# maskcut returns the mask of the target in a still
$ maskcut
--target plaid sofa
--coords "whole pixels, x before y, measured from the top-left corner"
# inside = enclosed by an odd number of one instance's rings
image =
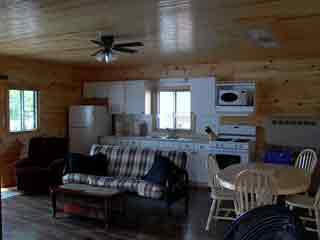
[[[188,207],[188,176],[186,170],[185,171],[187,156],[185,152],[173,151],[166,151],[154,150],[143,148],[137,148],[123,147],[111,145],[100,145],[96,144],[91,147],[90,155],[101,153],[105,155],[108,162],[108,165],[106,171],[106,176],[98,176],[79,173],[71,173],[63,176],[63,183],[66,184],[70,183],[85,184],[102,187],[115,188],[136,194],[142,197],[154,199],[161,199],[166,200],[168,208],[175,201],[184,197],[186,201],[186,212]],[[146,175],[151,168],[157,154],[168,157],[173,164],[174,167],[171,171],[170,176],[165,186],[163,186],[148,182],[143,180],[142,177]]]

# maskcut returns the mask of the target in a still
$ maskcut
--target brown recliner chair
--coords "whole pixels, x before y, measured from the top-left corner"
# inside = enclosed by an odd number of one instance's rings
[[[68,138],[42,137],[35,137],[30,140],[29,146],[28,157],[24,159],[20,160],[16,162],[17,189],[24,192],[29,193],[41,193],[48,192],[50,186],[55,186],[61,184],[63,167],[64,167],[64,157],[68,152]]]

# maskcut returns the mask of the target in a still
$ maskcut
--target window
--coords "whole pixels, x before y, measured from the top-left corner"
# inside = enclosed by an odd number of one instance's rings
[[[191,94],[189,90],[165,90],[159,92],[159,129],[172,129],[191,130]]]
[[[38,121],[37,122],[38,112],[38,92],[29,90],[9,90],[9,128],[10,132],[31,131],[37,129]]]

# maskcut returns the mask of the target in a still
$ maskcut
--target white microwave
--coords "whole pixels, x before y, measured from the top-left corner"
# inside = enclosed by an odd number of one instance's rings
[[[249,101],[249,96],[248,91],[244,90],[225,90],[221,89],[218,93],[218,105],[229,106],[247,106],[250,104]]]

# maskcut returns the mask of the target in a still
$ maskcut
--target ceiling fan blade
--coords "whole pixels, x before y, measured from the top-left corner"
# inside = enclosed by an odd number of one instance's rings
[[[138,50],[132,49],[121,47],[116,46],[118,47],[113,47],[112,50],[120,52],[130,53],[134,53],[138,52]]]
[[[91,40],[91,42],[97,45],[104,47],[104,43],[100,41],[96,40]]]
[[[144,44],[140,42],[128,42],[130,43],[125,43],[115,44],[114,47],[140,47],[144,46]]]
[[[90,55],[93,56],[95,56],[99,54],[99,53],[103,53],[104,50],[102,49],[99,50],[94,53]]]

